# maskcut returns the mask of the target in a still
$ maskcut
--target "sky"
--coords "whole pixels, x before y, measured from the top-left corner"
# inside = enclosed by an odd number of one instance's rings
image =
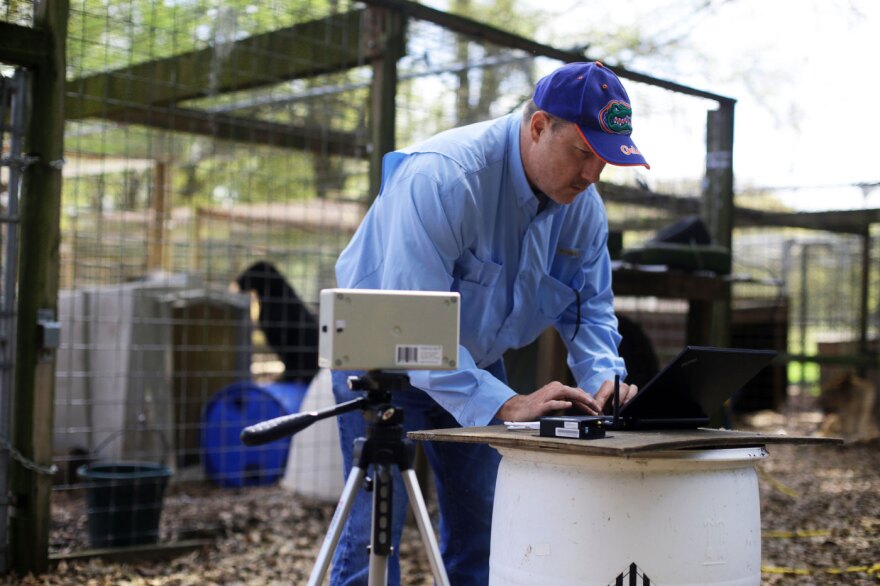
[[[876,0],[620,0],[604,3],[575,0],[520,0],[527,9],[544,13],[535,40],[561,48],[594,42],[587,54],[637,71],[736,99],[734,163],[735,189],[770,188],[782,201],[798,210],[880,208],[880,185],[867,191],[853,185],[880,183],[880,77],[876,60],[880,53],[880,3]],[[663,55],[640,57],[602,54],[602,38],[589,30],[635,30],[650,38],[680,37],[683,49]],[[652,171],[660,176],[674,175],[674,161],[660,160],[661,166],[652,165]],[[650,153],[638,142],[637,111],[634,103],[634,138],[650,161]],[[714,9],[701,13],[694,7],[710,3]]]
[[[737,99],[735,126],[734,170],[737,189],[752,187],[800,187],[795,190],[776,189],[775,193],[788,204],[802,210],[880,207],[880,185],[866,192],[853,183],[880,183],[880,77],[875,69],[880,50],[880,2],[873,0],[731,0],[720,4],[714,15],[694,19],[680,11],[693,9],[695,2],[623,0],[602,16],[623,26],[641,22],[655,23],[655,34],[681,34],[701,59],[688,52],[674,65],[657,64],[655,68],[668,69],[676,81]],[[553,26],[566,27],[595,13],[595,3],[578,2],[571,5],[572,12]],[[649,58],[635,63],[633,68],[653,75]]]

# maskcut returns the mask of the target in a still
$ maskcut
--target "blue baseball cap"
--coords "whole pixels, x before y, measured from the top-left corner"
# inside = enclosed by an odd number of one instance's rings
[[[612,165],[650,167],[630,137],[632,130],[632,110],[627,93],[617,76],[599,61],[590,63],[568,63],[538,81],[533,98],[539,108],[557,117],[575,124],[590,149],[603,160]]]

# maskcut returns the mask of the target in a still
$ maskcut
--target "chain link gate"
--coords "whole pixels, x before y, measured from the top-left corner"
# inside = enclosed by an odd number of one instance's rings
[[[8,571],[8,517],[9,511],[8,480],[11,461],[18,453],[10,443],[13,384],[13,370],[15,350],[15,312],[19,217],[18,212],[19,185],[23,167],[22,148],[24,129],[24,104],[25,72],[19,68],[11,77],[0,76],[0,154],[0,214],[0,530],[0,575]]]

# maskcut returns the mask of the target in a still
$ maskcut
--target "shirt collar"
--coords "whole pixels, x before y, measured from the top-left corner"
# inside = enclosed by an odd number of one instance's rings
[[[515,193],[518,206],[522,207],[530,205],[536,210],[538,201],[527,179],[521,158],[520,145],[521,114],[512,113],[508,131],[508,166],[510,181]]]
[[[539,199],[529,183],[522,163],[520,145],[521,113],[512,113],[508,130],[508,165],[510,180],[514,190],[517,203],[520,208],[528,206],[534,216],[538,213]],[[551,214],[556,213],[561,206],[550,198],[544,209]]]

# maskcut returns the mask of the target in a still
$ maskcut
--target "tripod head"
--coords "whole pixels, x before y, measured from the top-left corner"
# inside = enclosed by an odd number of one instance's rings
[[[264,421],[244,428],[239,436],[243,444],[251,446],[261,445],[285,437],[292,436],[318,421],[357,409],[364,410],[364,416],[370,424],[382,427],[402,424],[403,412],[391,403],[392,392],[404,390],[408,384],[408,376],[403,372],[368,371],[360,376],[350,377],[347,382],[352,390],[365,392],[364,396],[347,402],[341,403],[323,410],[291,414]]]
[[[385,392],[389,393],[406,389],[409,381],[408,375],[404,372],[376,370],[371,370],[360,376],[349,377],[348,382],[349,388],[354,391],[379,392]]]

